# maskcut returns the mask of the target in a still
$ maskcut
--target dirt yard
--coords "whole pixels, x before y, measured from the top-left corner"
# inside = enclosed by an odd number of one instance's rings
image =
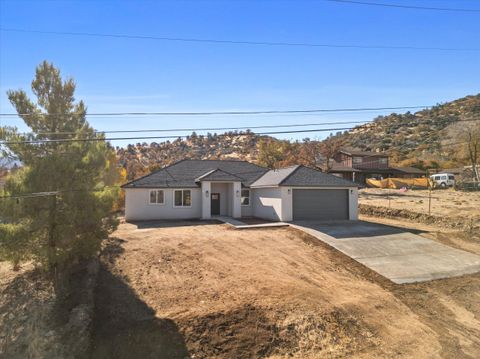
[[[362,358],[383,357],[428,358],[476,358],[480,352],[480,275],[476,275],[413,285],[395,285],[311,237],[290,228],[235,230],[225,225],[201,222],[174,222],[162,224],[144,223],[138,225],[123,223],[104,247],[97,291],[93,358],[256,358],[260,357],[277,358],[333,358],[351,356]],[[480,250],[473,245],[472,251]]]
[[[359,203],[369,205],[388,207],[395,209],[406,209],[415,212],[424,213],[428,213],[429,207],[429,190],[409,190],[405,192],[393,189],[383,189],[367,188],[359,191]],[[432,191],[431,210],[432,215],[457,217],[468,216],[466,217],[480,216],[480,192],[464,192],[451,189],[443,190],[439,189]]]

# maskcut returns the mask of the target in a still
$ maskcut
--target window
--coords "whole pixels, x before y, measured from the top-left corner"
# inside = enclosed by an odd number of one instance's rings
[[[447,176],[441,176],[441,180],[447,180]]]
[[[387,158],[382,157],[379,159],[379,163],[382,164],[387,164]]]
[[[190,207],[191,205],[191,190],[175,190],[174,193],[174,207]]]
[[[241,192],[241,205],[244,206],[249,206],[250,204],[250,190],[248,189],[242,189]]]
[[[440,176],[435,176],[434,180],[435,179],[437,181],[441,179]]]
[[[164,191],[162,190],[151,190],[150,192],[149,203],[152,204],[164,204]]]
[[[453,180],[456,178],[452,175],[449,175],[448,178],[449,180]]]
[[[357,164],[362,163],[362,158],[360,157],[353,157],[352,161],[353,161],[354,164]]]

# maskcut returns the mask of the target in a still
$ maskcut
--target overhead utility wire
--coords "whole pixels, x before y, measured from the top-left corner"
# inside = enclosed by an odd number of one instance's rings
[[[125,137],[103,138],[80,138],[58,139],[43,139],[35,140],[13,141],[0,141],[0,145],[22,144],[35,143],[51,143],[74,142],[82,142],[105,141],[130,140],[153,139],[171,139],[184,138],[189,136],[183,135],[181,136],[155,136],[133,137]],[[300,133],[321,132],[336,131],[349,130],[353,128],[348,127],[346,128],[339,128],[317,129],[302,130],[288,131],[278,131],[255,133],[257,135],[266,135]],[[227,134],[223,134],[217,135],[222,137],[229,136],[244,136],[244,133],[240,133],[238,134],[229,135]]]
[[[247,130],[269,128],[286,128],[301,127],[316,126],[333,125],[356,124],[365,125],[374,124],[376,120],[365,121],[362,120],[358,121],[349,121],[327,122],[306,123],[294,124],[263,125],[259,126],[226,127],[195,128],[185,128],[163,129],[152,129],[130,130],[96,130],[92,132],[95,134],[118,133],[138,133],[161,132],[181,132],[190,131],[194,132],[201,131],[215,131],[238,130]],[[80,133],[76,132],[65,132],[60,131],[56,132],[28,132],[18,133],[21,135],[76,135]],[[459,119],[454,122],[469,122],[480,121],[480,118],[476,119]]]
[[[18,194],[14,195],[0,196],[0,199],[14,199],[29,198],[42,197],[56,195],[64,193],[73,192],[97,192],[105,190],[107,188],[119,188],[122,186],[115,185],[111,186],[105,186],[101,189],[95,189],[91,190],[87,189],[81,190],[76,189],[44,192],[40,192],[26,193]],[[442,146],[448,146],[464,144],[468,143],[468,140],[463,142],[459,142],[447,144]],[[366,157],[374,157],[375,155],[371,156]]]
[[[269,125],[255,126],[231,127],[222,127],[200,128],[187,128],[165,129],[152,129],[130,130],[95,130],[93,134],[118,133],[128,133],[163,132],[177,132],[191,131],[195,132],[200,131],[215,131],[238,130],[246,130],[268,128],[281,128],[302,127],[315,126],[332,125],[355,124],[365,124],[372,123],[369,121],[342,121],[340,122],[307,123],[297,124]],[[24,135],[32,134],[37,135],[75,135],[79,132],[25,132],[19,134]]]
[[[0,28],[0,31],[6,32],[29,33],[44,34],[48,35],[96,37],[111,38],[121,38],[146,40],[169,41],[199,43],[227,44],[244,45],[267,46],[286,47],[284,46],[293,47],[342,48],[367,49],[409,50],[446,51],[480,51],[480,48],[466,48],[444,47],[401,46],[389,45],[367,45],[345,44],[314,43],[300,42],[280,42],[258,41],[234,40],[207,39],[205,38],[191,38],[141,35],[118,34],[104,33],[82,32],[50,31],[19,29],[15,28]]]
[[[50,196],[58,195],[63,193],[80,192],[100,192],[106,189],[107,188],[119,188],[122,186],[116,185],[113,185],[109,186],[104,186],[103,188],[99,189],[72,189],[68,190],[50,191],[23,193],[12,195],[4,196],[0,196],[0,199],[12,198],[15,199],[26,198],[30,198]]]
[[[423,10],[439,11],[450,12],[463,12],[480,13],[480,9],[458,8],[431,7],[425,6],[406,5],[400,4],[394,4],[373,2],[350,0],[323,0],[325,1],[345,4],[349,4],[362,5],[383,7],[398,8],[406,9]]]
[[[269,110],[247,111],[221,111],[199,112],[102,112],[96,112],[85,114],[90,117],[97,116],[200,116],[223,115],[248,115],[271,114],[287,114],[306,113],[351,112],[377,111],[390,110],[419,109],[426,109],[432,106],[399,106],[395,107],[374,107],[352,108],[317,109],[282,110]],[[67,114],[55,113],[51,114],[37,113],[0,113],[0,117],[25,116],[40,116],[38,115],[53,117],[57,116],[62,117],[70,116],[73,114]]]

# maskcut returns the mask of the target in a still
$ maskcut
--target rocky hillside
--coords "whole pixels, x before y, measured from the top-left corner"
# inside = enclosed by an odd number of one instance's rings
[[[433,106],[433,108],[412,113],[399,114],[393,113],[387,116],[379,116],[372,122],[356,127],[350,131],[331,136],[314,151],[330,146],[327,142],[332,140],[344,147],[375,151],[385,151],[391,155],[391,164],[416,166],[420,168],[441,166],[454,167],[464,164],[462,157],[458,153],[458,148],[448,147],[448,144],[459,142],[461,128],[472,123],[464,120],[480,119],[480,94]],[[310,166],[312,162],[305,159],[305,154],[312,151],[311,143],[279,141],[269,137],[257,135],[250,131],[244,132],[229,132],[222,134],[192,135],[187,138],[159,143],[140,143],[117,149],[120,164],[127,170],[127,179],[131,180],[158,168],[185,158],[196,159],[236,159],[257,162],[262,160],[261,152],[265,151],[263,158],[274,157],[283,165],[302,163]],[[259,143],[262,138],[270,138],[272,145],[261,149]]]
[[[357,127],[350,131],[333,137],[343,142],[347,146],[364,150],[381,151],[386,151],[391,154],[395,163],[415,158],[442,160],[442,154],[445,154],[445,145],[459,141],[459,128],[473,122],[463,120],[480,119],[480,94],[472,96],[468,96],[451,102],[438,105],[430,109],[412,113],[398,114],[394,113],[390,115],[377,117],[373,122]]]
[[[149,144],[145,143],[138,143],[135,145],[129,145],[125,148],[118,148],[117,152],[120,164],[127,170],[127,179],[133,179],[158,168],[186,158],[191,159],[234,159],[251,161],[255,161],[258,156],[258,148],[257,144],[262,137],[254,134],[249,131],[244,132],[228,132],[220,135],[216,134],[198,135],[194,133],[185,139],[177,139],[173,141],[168,141],[160,143],[153,142]]]

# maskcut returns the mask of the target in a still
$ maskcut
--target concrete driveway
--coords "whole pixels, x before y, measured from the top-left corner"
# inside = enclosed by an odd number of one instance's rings
[[[361,221],[326,223],[310,221],[297,221],[291,225],[312,235],[394,282],[399,284],[426,281],[434,279],[447,278],[480,272],[480,256],[450,247],[399,228]]]

